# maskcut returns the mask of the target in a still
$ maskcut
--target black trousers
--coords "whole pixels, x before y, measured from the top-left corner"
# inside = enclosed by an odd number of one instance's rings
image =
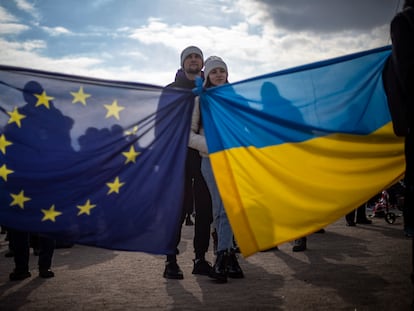
[[[15,267],[16,271],[29,271],[30,240],[31,233],[16,230],[12,229],[8,229],[9,231],[9,239],[10,247],[14,252],[14,257]],[[37,236],[39,250],[38,265],[39,269],[50,269],[53,255],[55,247],[55,240],[45,237],[41,236]]]
[[[212,208],[211,197],[207,185],[201,172],[201,158],[198,151],[192,148],[188,148],[186,163],[184,186],[184,194],[181,221],[181,227],[184,222],[187,211],[194,206],[195,216],[195,220],[193,245],[196,258],[200,258],[202,256],[208,251],[210,236],[210,226],[212,222]],[[178,248],[181,238],[181,228],[179,229],[177,239],[177,252],[175,254],[167,255],[167,261],[174,260],[175,256],[178,252]]]
[[[367,219],[366,214],[366,208],[365,204],[362,205],[357,208],[357,209],[352,211],[345,216],[347,222],[350,223],[357,221],[357,222],[363,220]],[[355,217],[355,213],[356,215],[356,220]]]

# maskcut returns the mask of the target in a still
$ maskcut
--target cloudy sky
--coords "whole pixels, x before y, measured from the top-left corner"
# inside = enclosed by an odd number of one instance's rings
[[[0,64],[17,66],[92,77],[164,85],[172,81],[180,64],[179,55],[182,49],[189,45],[198,45],[203,51],[205,56],[219,55],[227,62],[230,73],[230,83],[272,72],[390,44],[389,25],[392,18],[401,8],[404,0],[185,0],[0,0]]]

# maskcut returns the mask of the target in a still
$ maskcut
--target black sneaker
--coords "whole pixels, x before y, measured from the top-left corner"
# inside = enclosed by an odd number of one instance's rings
[[[209,262],[204,259],[194,259],[194,265],[193,269],[192,274],[205,275],[209,275],[211,271],[212,267],[212,266]]]
[[[229,255],[228,262],[228,267],[227,265],[228,271],[228,277],[233,278],[238,278],[236,279],[243,278],[244,278],[244,274],[238,262],[238,260],[236,254],[233,252],[232,251]]]
[[[44,278],[51,278],[55,276],[54,272],[49,269],[39,269],[39,277]]]
[[[12,281],[18,281],[23,280],[29,277],[31,277],[31,273],[28,271],[18,271],[14,270],[11,274],[10,272],[9,279]]]
[[[307,240],[306,237],[305,237],[298,239],[294,241],[294,245],[292,249],[293,252],[298,252],[305,251],[307,247],[306,244]]]
[[[178,266],[177,262],[166,262],[165,271],[164,269],[163,277],[169,279],[183,279],[183,273],[179,266]]]

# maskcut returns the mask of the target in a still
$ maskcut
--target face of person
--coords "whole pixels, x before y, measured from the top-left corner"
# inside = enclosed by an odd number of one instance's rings
[[[209,78],[212,85],[215,86],[221,85],[226,83],[228,75],[226,70],[223,68],[218,67],[213,69],[212,69],[209,74]]]
[[[183,66],[185,72],[191,74],[196,74],[200,73],[201,69],[202,69],[203,61],[200,55],[194,53],[187,56],[184,61]]]

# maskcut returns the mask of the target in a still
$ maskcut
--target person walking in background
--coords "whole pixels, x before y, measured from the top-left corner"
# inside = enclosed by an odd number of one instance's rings
[[[354,226],[357,224],[372,224],[372,221],[367,218],[366,213],[366,204],[364,203],[355,210],[352,211],[345,216],[347,226]],[[355,213],[356,215],[356,220],[355,217]]]
[[[209,276],[221,283],[227,282],[227,277],[236,278],[243,278],[244,274],[238,262],[234,247],[233,233],[222,202],[217,186],[208,154],[208,150],[202,122],[199,98],[197,96],[195,104],[192,121],[189,145],[192,148],[199,150],[202,157],[202,172],[209,188],[212,200],[214,222],[217,235],[217,251],[215,263]],[[204,68],[205,80],[203,86],[207,88],[222,85],[228,83],[228,73],[227,66],[221,58],[216,56],[212,56],[205,60],[205,70]]]
[[[14,253],[10,242],[9,235],[9,231],[3,225],[2,230],[2,234],[5,234],[5,241],[8,241],[8,250],[4,255],[4,256],[9,258],[14,257]]]
[[[293,245],[292,250],[294,252],[301,252],[306,250],[307,248],[307,237],[305,236],[306,237],[302,237],[293,241]],[[321,229],[315,232],[316,233],[322,234],[325,233],[325,229],[323,228],[321,228]]]
[[[30,240],[30,233],[9,228],[8,227],[9,237],[9,242],[14,253],[14,257],[15,267],[13,272],[9,276],[10,281],[17,281],[25,279],[32,276],[29,270]],[[55,247],[55,240],[39,235],[38,238],[39,245],[38,260],[39,277],[44,278],[49,278],[54,277],[54,273],[51,269],[52,260]]]
[[[187,211],[194,208],[195,214],[195,230],[193,243],[195,255],[194,264],[192,274],[209,275],[211,268],[211,264],[205,259],[205,255],[208,250],[210,237],[210,225],[212,221],[212,214],[211,199],[209,191],[201,172],[201,158],[197,150],[188,147],[185,171],[183,208],[182,209],[181,225],[182,225],[187,215]],[[189,46],[182,51],[181,56],[181,67],[176,74],[175,81],[168,85],[167,88],[180,88],[193,89],[195,86],[195,81],[196,77],[202,77],[203,59],[203,53],[197,46]],[[176,238],[177,251],[172,254],[167,254],[165,269],[163,275],[166,279],[183,279],[183,273],[177,262],[178,246],[181,239],[181,227]]]

